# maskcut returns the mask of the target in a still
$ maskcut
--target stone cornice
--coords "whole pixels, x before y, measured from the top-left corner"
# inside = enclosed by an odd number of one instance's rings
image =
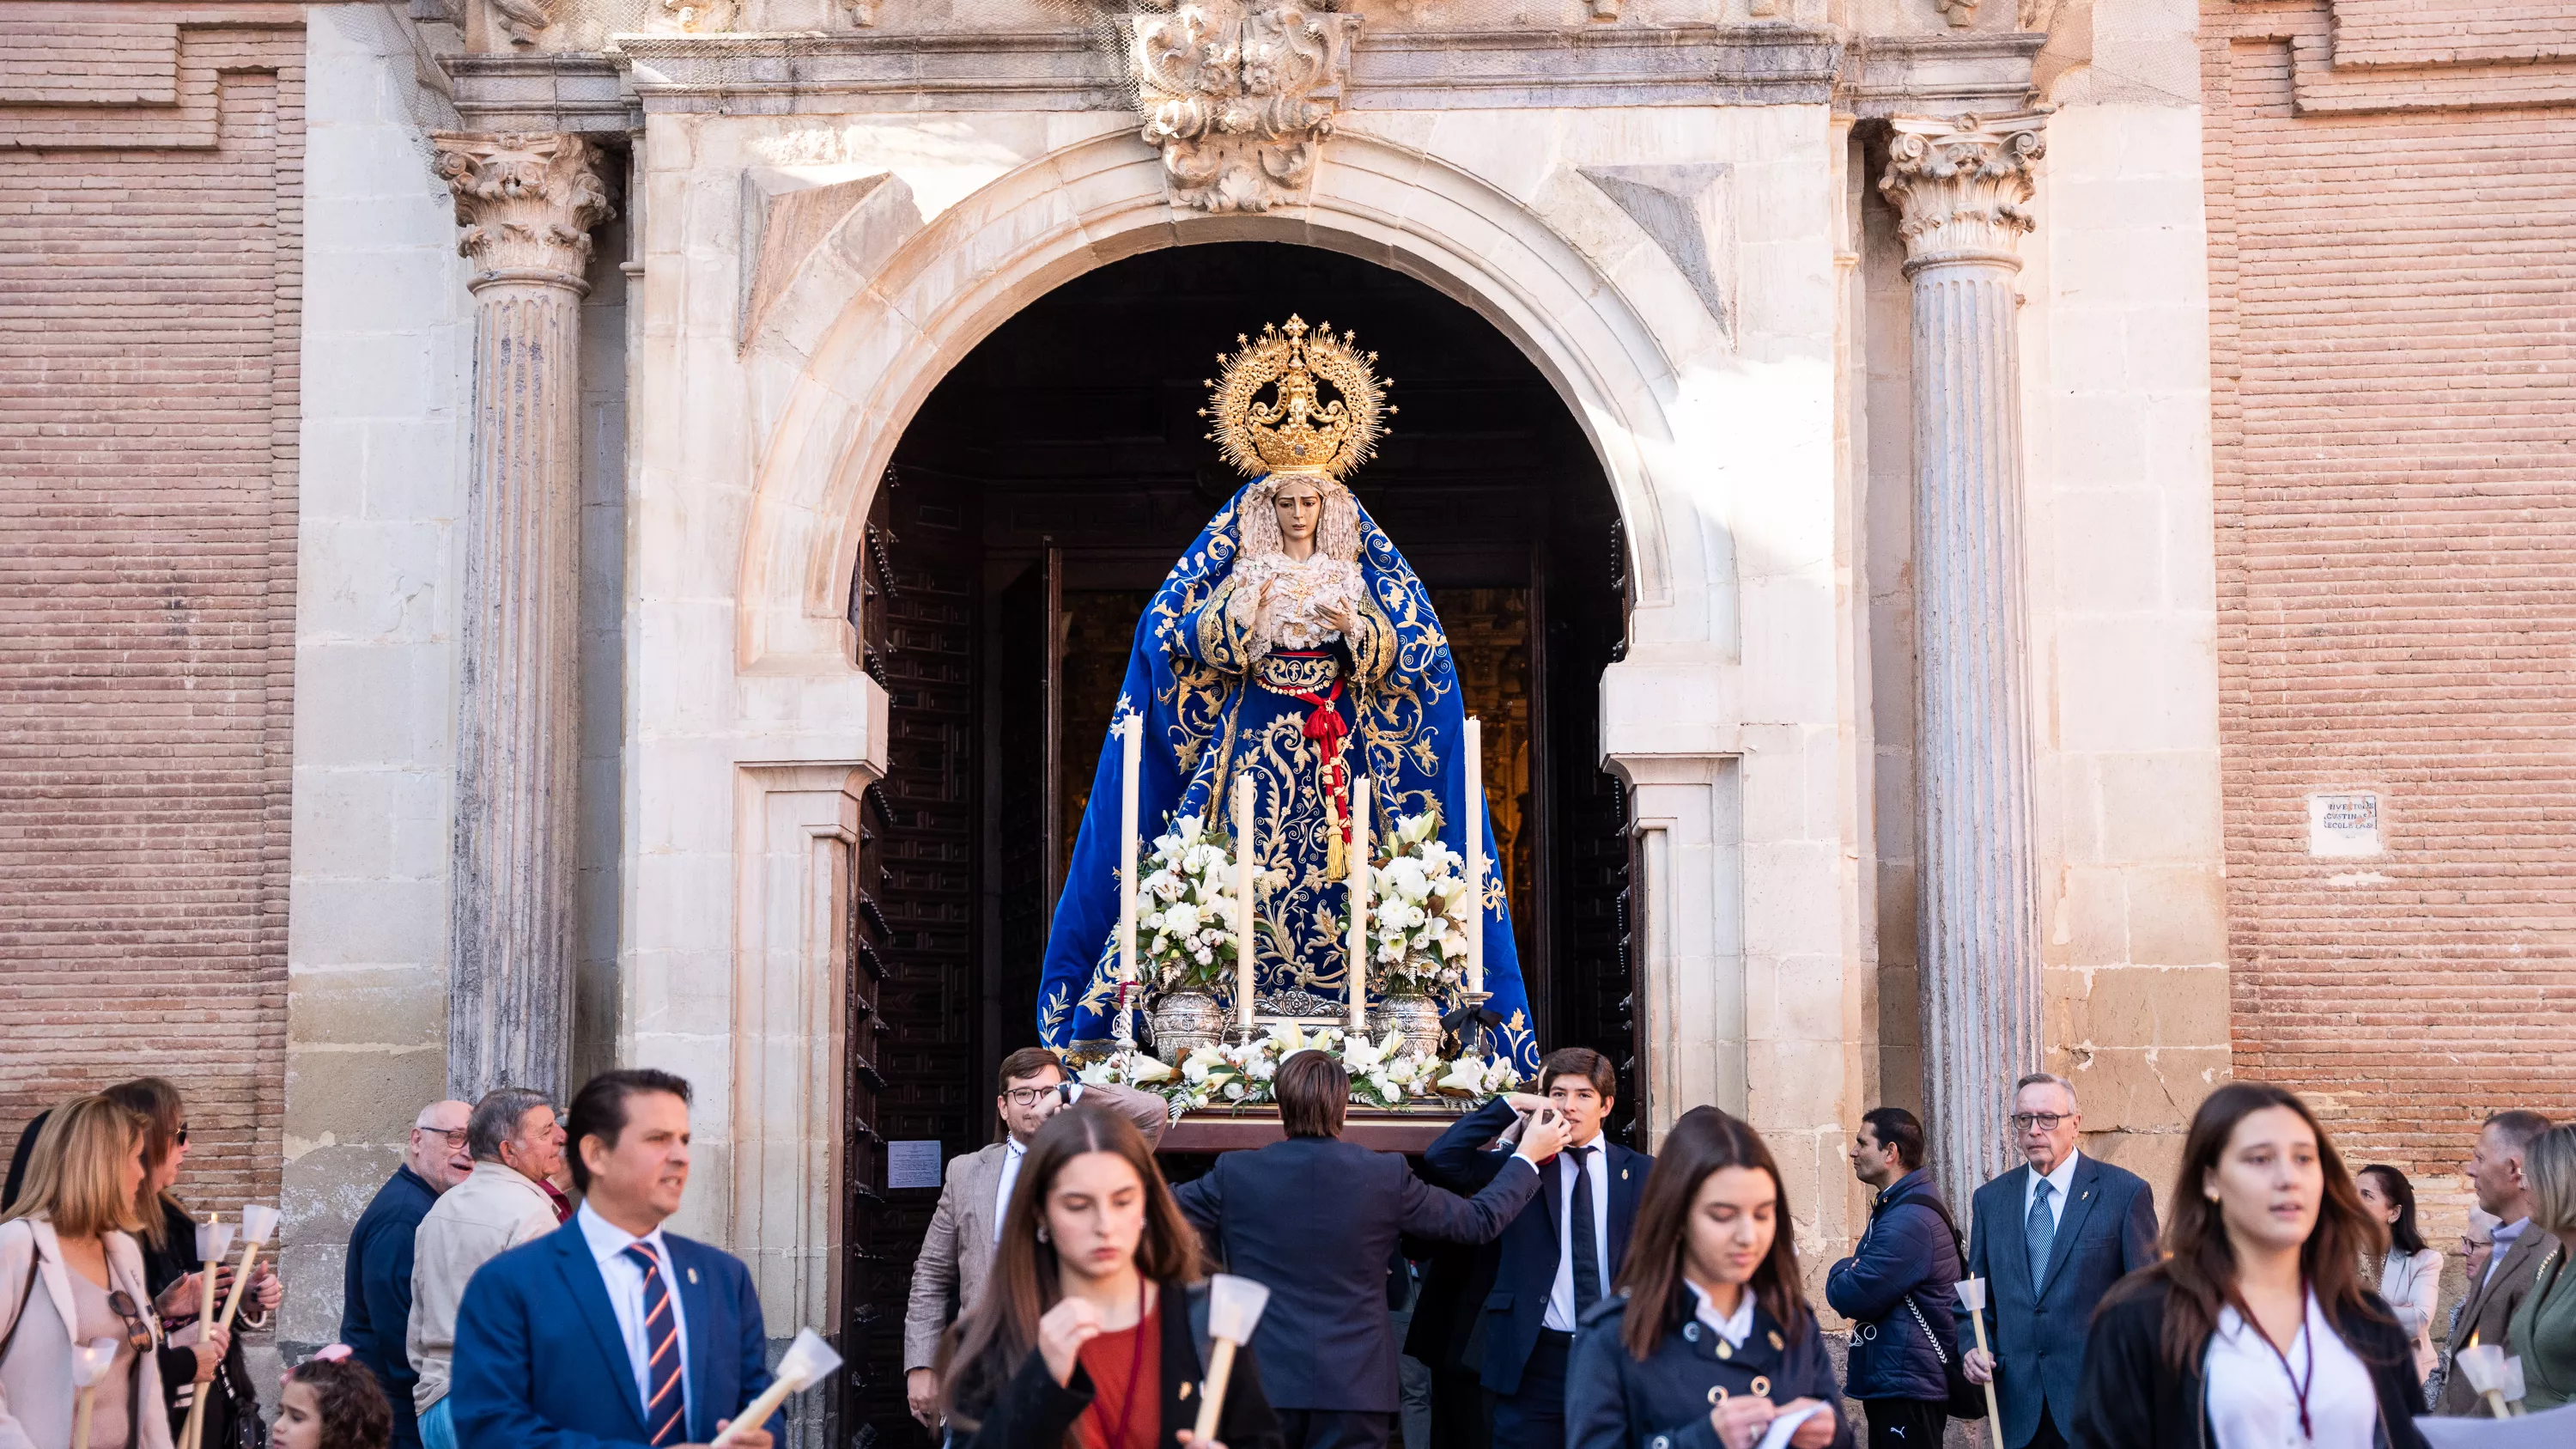
[[[2035,223],[2026,206],[2034,194],[2033,164],[2044,152],[2044,112],[2026,112],[2000,117],[1963,116],[1949,120],[1894,117],[1889,165],[1878,187],[1900,211],[1899,233],[1908,249],[1907,272],[1942,263],[1981,262],[2018,267],[2017,242]]]
[[[604,132],[631,129],[649,111],[772,114],[946,110],[1129,110],[1136,103],[1122,55],[1088,31],[619,36],[605,52],[581,55],[451,57],[443,62],[455,85],[458,112],[477,128]],[[1496,108],[1825,103],[1845,67],[1841,41],[1833,32],[1780,25],[1361,32],[1355,42],[1344,109]]]
[[[433,132],[437,173],[450,187],[461,232],[458,251],[478,264],[469,286],[478,291],[487,286],[517,282],[588,290],[584,276],[593,246],[590,229],[614,214],[597,170],[599,150],[583,136],[557,133],[484,133]]]

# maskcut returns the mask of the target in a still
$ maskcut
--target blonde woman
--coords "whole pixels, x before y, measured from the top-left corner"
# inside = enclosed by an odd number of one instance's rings
[[[52,1112],[35,1147],[23,1193],[0,1225],[0,1449],[170,1449],[156,1354],[160,1336],[133,1231],[139,1227],[135,1206],[146,1172],[142,1123],[132,1113],[101,1095],[79,1098]],[[73,1375],[74,1348],[103,1339],[116,1344],[114,1358],[94,1390],[87,1444],[71,1445],[76,1403]],[[207,1363],[221,1352],[219,1329]]]
[[[2576,1273],[2569,1269],[2571,1250],[2576,1250],[2576,1125],[2560,1125],[2536,1138],[2527,1151],[2527,1173],[2533,1201],[2530,1230],[2552,1237],[2535,1280],[2511,1318],[2506,1343],[2521,1357],[2526,1386],[2525,1408],[2532,1413],[2559,1407],[2576,1399]]]

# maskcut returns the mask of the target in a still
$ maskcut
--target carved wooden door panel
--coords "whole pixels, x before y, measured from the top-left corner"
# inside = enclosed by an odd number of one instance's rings
[[[969,1085],[976,1078],[978,737],[977,662],[980,549],[973,492],[888,472],[871,509],[854,592],[862,665],[889,693],[887,776],[868,791],[863,810],[853,949],[849,1141],[850,1259],[844,1281],[853,1376],[846,1434],[927,1443],[905,1406],[901,1337],[912,1266],[938,1196],[937,1187],[888,1187],[886,1143],[937,1140],[943,1163],[982,1144],[989,1111]]]

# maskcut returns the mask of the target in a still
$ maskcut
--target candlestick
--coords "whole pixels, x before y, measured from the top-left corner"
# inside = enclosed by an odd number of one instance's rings
[[[1470,914],[1467,932],[1466,987],[1471,994],[1483,992],[1485,844],[1486,803],[1482,781],[1481,721],[1472,715],[1464,721],[1465,812],[1465,855]]]
[[[1121,866],[1121,901],[1118,948],[1120,985],[1114,1034],[1119,1050],[1133,1050],[1135,1041],[1129,996],[1137,980],[1136,941],[1139,787],[1142,729],[1141,715],[1129,713],[1119,725],[1122,737]]]
[[[96,1386],[112,1366],[118,1351],[123,1345],[122,1340],[114,1337],[100,1337],[73,1348],[72,1377],[77,1390],[75,1419],[71,1443],[72,1449],[84,1449],[89,1444]]]
[[[235,1280],[225,1303],[220,1320],[222,1326],[229,1329],[234,1321],[236,1312],[249,1284],[252,1266],[261,1246],[272,1236],[280,1216],[278,1209],[258,1204],[243,1204],[241,1225],[242,1253]]]
[[[1978,1278],[1965,1278],[1955,1285],[1963,1305],[1969,1309],[1978,1350],[1991,1356],[1982,1324],[1981,1312],[1986,1300],[1986,1281]],[[1993,1384],[1990,1378],[1983,1388],[1989,1408],[1987,1420],[1995,1449],[2004,1449],[2000,1425],[2000,1413]]]
[[[1246,1041],[1250,1040],[1254,1027],[1256,981],[1255,906],[1255,850],[1253,840],[1256,784],[1249,772],[1238,775],[1234,795],[1234,847],[1236,855],[1236,984],[1238,1024]]]
[[[234,1231],[232,1227],[220,1224],[215,1214],[209,1212],[207,1222],[195,1228],[198,1254],[202,1265],[202,1299],[199,1331],[201,1338],[209,1338],[216,1327],[216,1281],[222,1260],[229,1248]],[[180,1449],[198,1449],[201,1440],[204,1407],[211,1383],[200,1385],[193,1398]]]
[[[1371,846],[1370,839],[1369,779],[1362,774],[1351,783],[1351,855],[1348,882],[1349,923],[1348,934],[1348,1033],[1355,1040],[1366,1034],[1367,926],[1369,907]]]

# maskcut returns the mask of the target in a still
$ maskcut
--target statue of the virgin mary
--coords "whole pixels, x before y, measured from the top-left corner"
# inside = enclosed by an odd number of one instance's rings
[[[1257,1004],[1261,1015],[1343,1018],[1351,981],[1338,923],[1345,922],[1352,782],[1363,770],[1369,780],[1370,840],[1385,842],[1397,818],[1436,814],[1441,842],[1463,856],[1468,821],[1484,832],[1484,859],[1497,859],[1485,814],[1465,802],[1464,715],[1454,663],[1425,586],[1341,480],[1371,454],[1387,407],[1369,355],[1327,326],[1313,333],[1297,318],[1239,341],[1205,411],[1228,461],[1254,477],[1213,518],[1175,565],[1139,620],[1116,713],[1142,716],[1139,825],[1148,840],[1184,817],[1223,831],[1240,774],[1254,780],[1256,864],[1268,884],[1258,897]],[[1049,1046],[1103,1051],[1115,1036],[1122,749],[1115,733],[1105,742],[1048,942],[1038,1008],[1041,1037]],[[1531,1073],[1538,1055],[1500,879],[1488,879],[1479,916],[1495,1048]]]

